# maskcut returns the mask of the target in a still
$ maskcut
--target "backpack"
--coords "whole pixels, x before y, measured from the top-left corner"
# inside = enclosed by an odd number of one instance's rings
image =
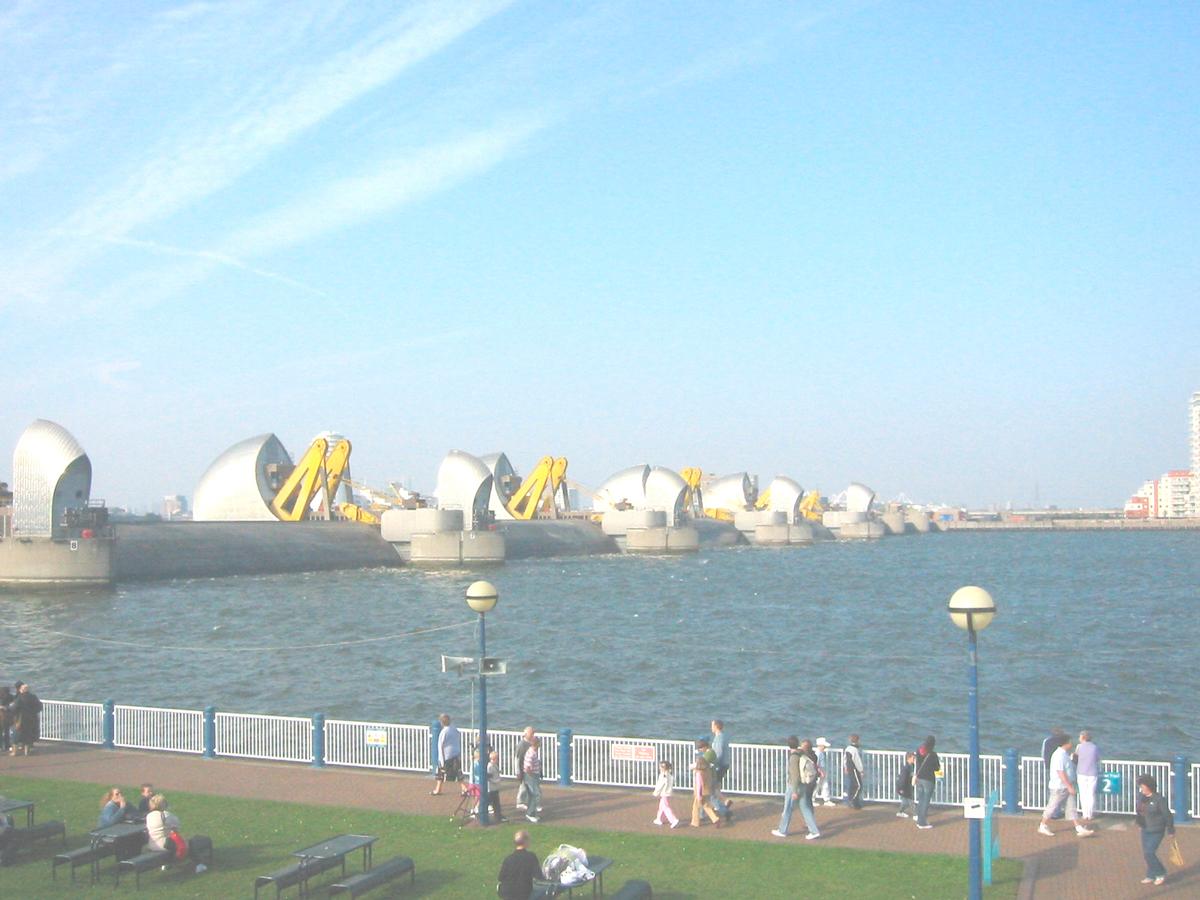
[[[167,837],[165,844],[165,849],[173,851],[175,860],[183,860],[187,858],[188,850],[188,845],[185,839],[176,831],[172,830]]]

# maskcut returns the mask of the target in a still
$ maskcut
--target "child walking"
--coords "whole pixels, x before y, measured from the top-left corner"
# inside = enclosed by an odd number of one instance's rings
[[[679,820],[672,810],[669,799],[672,793],[674,779],[672,762],[663,759],[660,763],[660,771],[657,783],[653,791],[653,796],[659,797],[658,812],[653,824],[662,825],[664,816],[669,823],[673,830],[679,824]]]
[[[489,755],[489,762],[487,768],[487,801],[496,821],[502,823],[507,821],[501,812],[500,797],[501,786],[498,751],[492,750]]]
[[[910,751],[905,755],[905,762],[897,776],[896,789],[900,799],[900,807],[895,816],[907,818],[915,812],[914,797],[914,774],[916,754]]]

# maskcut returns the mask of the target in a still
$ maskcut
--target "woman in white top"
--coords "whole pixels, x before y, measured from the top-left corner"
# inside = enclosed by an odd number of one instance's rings
[[[167,811],[167,801],[163,794],[155,794],[149,801],[149,811],[146,818],[146,827],[149,838],[144,850],[149,852],[166,850],[167,839],[171,831],[177,831],[181,827],[178,818],[173,814]]]

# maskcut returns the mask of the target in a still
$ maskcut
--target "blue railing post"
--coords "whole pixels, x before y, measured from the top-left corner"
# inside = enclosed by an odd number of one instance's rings
[[[1189,820],[1189,811],[1190,794],[1188,790],[1188,774],[1189,766],[1187,758],[1181,754],[1175,756],[1173,762],[1173,797],[1175,805],[1174,820],[1176,824],[1186,824]]]
[[[1004,774],[1003,783],[1004,813],[1012,815],[1020,815],[1020,798],[1021,764],[1017,749],[1009,748],[1004,752]]]
[[[311,766],[315,768],[323,768],[325,764],[325,749],[324,732],[325,718],[323,714],[317,713],[312,716],[312,752],[313,760]]]
[[[115,701],[108,699],[103,702],[102,739],[102,746],[106,749],[115,749]]]
[[[571,729],[561,729],[558,733],[557,741],[558,753],[558,784],[563,787],[572,785],[571,756],[571,747],[572,733]]]
[[[216,757],[216,708],[210,705],[203,709],[203,741],[204,745],[203,758],[212,759]]]
[[[440,734],[442,727],[439,719],[435,718],[431,723],[430,728],[430,774],[435,773],[438,767],[438,746]]]

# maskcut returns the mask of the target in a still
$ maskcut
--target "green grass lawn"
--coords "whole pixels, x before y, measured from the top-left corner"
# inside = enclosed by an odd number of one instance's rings
[[[206,795],[170,793],[171,810],[182,820],[184,836],[205,833],[215,841],[215,865],[200,876],[183,867],[143,874],[141,895],[152,897],[251,897],[254,877],[293,862],[290,852],[338,833],[366,833],[380,836],[373,855],[377,863],[401,853],[416,860],[416,887],[382,888],[370,896],[461,898],[495,897],[495,877],[517,827],[511,824],[483,830],[473,826],[461,828],[446,818],[384,813],[367,810],[223,798]],[[693,898],[792,898],[799,894],[839,898],[957,898],[966,895],[966,861],[959,857],[859,851],[818,844],[701,839],[674,832],[652,835],[609,832],[552,824],[530,825],[534,852],[541,858],[562,842],[617,860],[605,877],[606,893],[613,893],[629,878],[649,881],[658,900]],[[60,819],[68,826],[68,849],[84,845],[98,814],[98,801],[107,786],[72,782],[0,777],[0,795],[36,801],[37,821]],[[78,870],[79,881],[71,886],[67,869],[60,869],[57,884],[50,880],[50,860],[59,847],[55,843],[23,854],[18,864],[0,870],[0,897],[49,898],[113,892],[113,865],[104,866],[101,885],[89,888],[86,868]],[[984,892],[992,898],[1016,897],[1022,866],[1015,861],[999,860],[995,885]],[[321,887],[337,879],[324,874],[315,881],[317,897],[327,895]],[[122,880],[121,892],[134,892],[134,882]],[[357,851],[351,859],[350,870],[359,867]]]

